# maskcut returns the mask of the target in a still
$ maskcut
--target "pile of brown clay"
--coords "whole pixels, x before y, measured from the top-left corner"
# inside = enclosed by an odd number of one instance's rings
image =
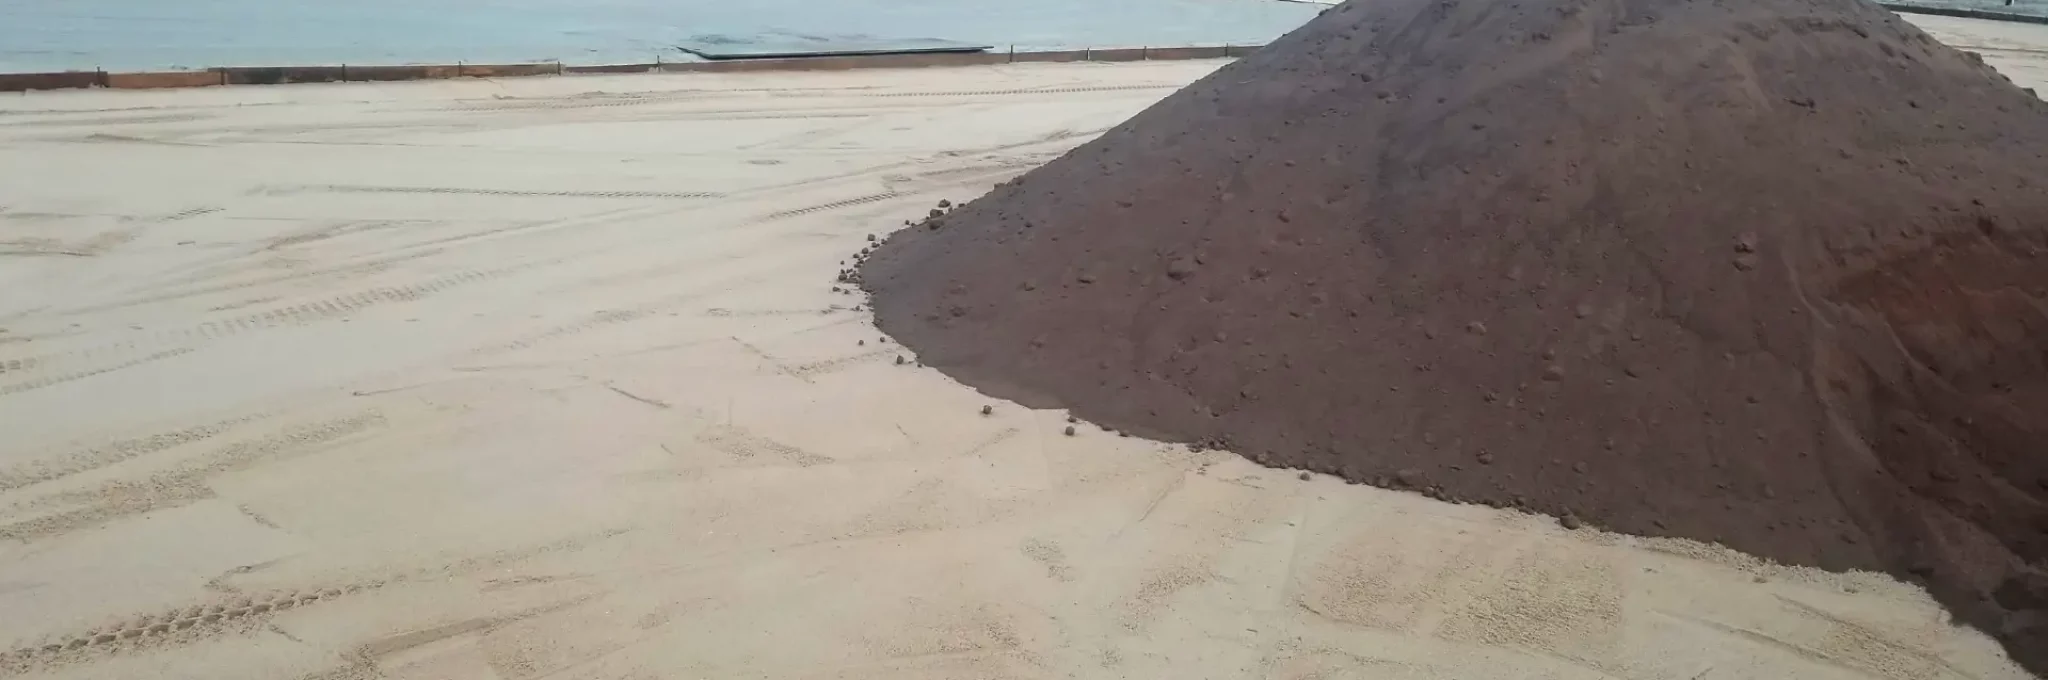
[[[1225,447],[1254,459],[1452,499],[1524,508],[1623,532],[1709,540],[1780,561],[1835,569],[1876,568],[1924,583],[1962,619],[1998,636],[2021,664],[2048,673],[2048,194],[2048,107],[1982,64],[1863,0],[1375,0],[1351,2],[1170,97],[1094,141],[960,208],[887,238],[858,272],[883,326],[929,363],[982,390],[1155,437]]]

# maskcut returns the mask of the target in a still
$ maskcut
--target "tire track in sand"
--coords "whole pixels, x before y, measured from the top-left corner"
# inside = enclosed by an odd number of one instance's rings
[[[633,190],[598,191],[580,190],[528,190],[452,187],[380,186],[361,185],[308,185],[304,186],[277,186],[261,188],[258,192],[272,195],[307,192],[386,194],[416,194],[469,195],[503,197],[585,198],[715,199],[726,197],[723,192],[680,192]]]
[[[755,274],[722,278],[705,285],[657,298],[628,308],[600,310],[568,323],[547,327],[515,338],[508,342],[474,349],[467,353],[474,357],[484,357],[527,349],[535,346],[587,332],[650,318],[680,306],[717,293],[723,287],[751,285],[766,280],[764,275]]]
[[[0,385],[0,396],[4,396],[44,388],[104,374],[152,362],[193,352],[193,348],[183,347],[162,351],[104,366],[42,377],[21,382]]]
[[[229,634],[246,634],[270,626],[274,617],[289,610],[304,609],[405,584],[446,581],[449,577],[499,567],[549,553],[574,549],[622,534],[623,530],[605,530],[570,536],[545,543],[516,547],[453,561],[356,576],[344,575],[245,594],[234,590],[183,605],[122,616],[103,625],[51,635],[35,641],[19,642],[0,652],[0,677],[57,669],[120,655],[184,646]],[[374,657],[432,641],[437,634],[482,622],[486,628],[550,613],[586,602],[588,595],[460,623],[371,638],[355,645],[344,655],[358,664],[373,663]]]
[[[270,417],[271,413],[256,413],[181,429],[115,440],[38,459],[32,462],[0,470],[0,492],[23,488],[106,467],[139,457],[210,439],[242,425]]]
[[[267,329],[306,325],[350,316],[383,306],[415,301],[461,287],[492,280],[555,263],[565,258],[552,259],[487,270],[466,270],[411,284],[368,288],[349,293],[180,328],[148,333],[145,337],[71,351],[6,360],[2,374],[23,373],[81,364],[88,366],[58,374],[0,386],[1,397],[107,373],[196,350],[192,346],[157,350],[166,345],[211,341]],[[137,352],[152,352],[146,356],[109,362],[104,359]]]
[[[905,195],[892,191],[860,196],[788,210],[779,211],[767,214],[757,219],[754,223],[762,223],[782,220],[800,216],[882,202],[904,196]]]
[[[773,96],[792,97],[849,97],[872,98],[925,98],[1070,94],[1181,89],[1182,85],[1164,84],[1078,86],[1046,88],[963,90],[920,92],[845,93],[824,91],[797,91],[773,93]]]
[[[385,585],[381,580],[336,586],[289,589],[236,598],[226,598],[120,619],[98,627],[52,636],[0,653],[0,673],[14,675],[64,666],[110,654],[133,653],[154,648],[182,645],[240,630],[252,630],[263,625],[276,613],[336,600]]]
[[[212,475],[269,460],[298,455],[356,435],[386,426],[387,418],[378,410],[366,410],[330,419],[288,426],[263,436],[233,442],[204,455],[138,479],[114,479],[85,490],[64,491],[24,501],[5,511],[6,515],[30,517],[0,525],[0,540],[32,541],[51,538],[125,518],[167,508],[179,507],[215,497],[207,481]]]

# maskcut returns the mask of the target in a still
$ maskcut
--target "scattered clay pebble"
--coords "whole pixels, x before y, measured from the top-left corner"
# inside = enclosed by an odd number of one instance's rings
[[[1066,418],[1066,422],[1070,423],[1070,424],[1078,422],[1077,416],[1070,415]]]
[[[1491,465],[1494,461],[1494,454],[1481,452],[1477,457],[1478,462],[1483,465]]]
[[[948,199],[942,199],[938,201],[937,206],[940,208],[948,208],[952,206],[952,202]]]
[[[1070,425],[1064,428],[1063,434],[1067,436],[1076,436],[1076,428]]]
[[[1297,477],[1302,481],[1311,481],[1313,477],[1312,473],[1306,471],[1302,471]]]
[[[981,409],[980,414],[986,416],[991,415],[993,411],[992,406],[984,405]]]
[[[1567,514],[1559,518],[1559,524],[1564,528],[1568,530],[1577,530],[1583,526],[1582,521],[1573,514]]]
[[[900,355],[895,358],[895,364],[900,366],[906,364],[906,359]]]
[[[877,236],[871,233],[866,235],[866,240],[870,242],[874,242],[878,240]]]
[[[1737,253],[1752,253],[1756,252],[1758,243],[1758,238],[1756,234],[1750,232],[1746,232],[1738,236],[1734,248]]]
[[[857,345],[860,346],[864,346],[865,344],[865,339],[857,341]]]

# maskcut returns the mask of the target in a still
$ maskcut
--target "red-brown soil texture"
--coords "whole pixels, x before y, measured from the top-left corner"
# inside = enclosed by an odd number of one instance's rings
[[[1162,101],[1094,141],[950,213],[890,236],[859,270],[881,324],[930,364],[975,387],[1153,437],[1222,445],[1267,465],[1299,467],[1460,500],[1517,506],[1631,533],[1703,539],[1792,564],[1885,570],[1924,583],[1962,619],[1999,637],[2022,665],[2048,672],[2048,109],[1985,65],[1862,0],[1369,0],[1351,2]]]

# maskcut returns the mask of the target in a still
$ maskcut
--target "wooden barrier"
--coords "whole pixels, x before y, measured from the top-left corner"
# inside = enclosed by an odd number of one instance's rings
[[[226,84],[221,73],[214,71],[173,71],[169,72],[109,73],[105,75],[105,86],[110,88],[127,89],[147,89],[215,86]]]
[[[563,72],[569,74],[626,74],[655,72],[661,70],[661,64],[655,63],[647,64],[597,65],[563,66]]]
[[[1179,60],[1216,59],[1229,57],[1228,48],[1219,46],[1207,47],[1147,48],[1146,49],[1146,60]]]
[[[843,70],[873,68],[918,68],[999,64],[1008,62],[1006,53],[977,52],[973,53],[929,53],[760,59],[743,59],[661,64],[662,71],[723,73],[738,72]]]
[[[1132,48],[1130,49],[1097,49],[1088,51],[1088,60],[1103,62],[1126,62],[1143,61],[1148,59],[1149,48]]]
[[[416,66],[348,66],[344,65],[342,79],[346,81],[400,81],[454,77],[454,67]]]
[[[0,74],[0,91],[17,91],[101,87],[137,89],[357,81],[396,81],[466,77],[489,78],[571,74],[617,74],[659,72],[731,73],[785,71],[821,71],[880,68],[917,68],[990,65],[1009,63],[1115,62],[1225,58],[1242,57],[1257,46],[1212,46],[1202,47],[1087,49],[1079,50],[916,53],[631,64],[570,66],[557,63],[376,66],[221,67],[200,71],[109,73],[94,71],[51,73]]]
[[[1071,51],[1045,51],[1017,52],[1012,54],[1010,61],[1014,63],[1058,63],[1086,61],[1089,55],[1089,51],[1083,50],[1073,50]]]
[[[563,73],[564,65],[557,63],[535,63],[533,64],[508,64],[486,65],[463,64],[458,66],[458,76],[465,77],[491,78],[496,77],[519,77],[545,75],[558,75]]]
[[[103,86],[105,82],[104,73],[97,71],[71,72],[0,74],[0,92],[18,92],[34,90],[73,89]]]
[[[299,67],[228,67],[213,69],[221,74],[224,83],[234,85],[268,85],[297,83],[338,82],[344,80],[346,66],[303,66]]]

